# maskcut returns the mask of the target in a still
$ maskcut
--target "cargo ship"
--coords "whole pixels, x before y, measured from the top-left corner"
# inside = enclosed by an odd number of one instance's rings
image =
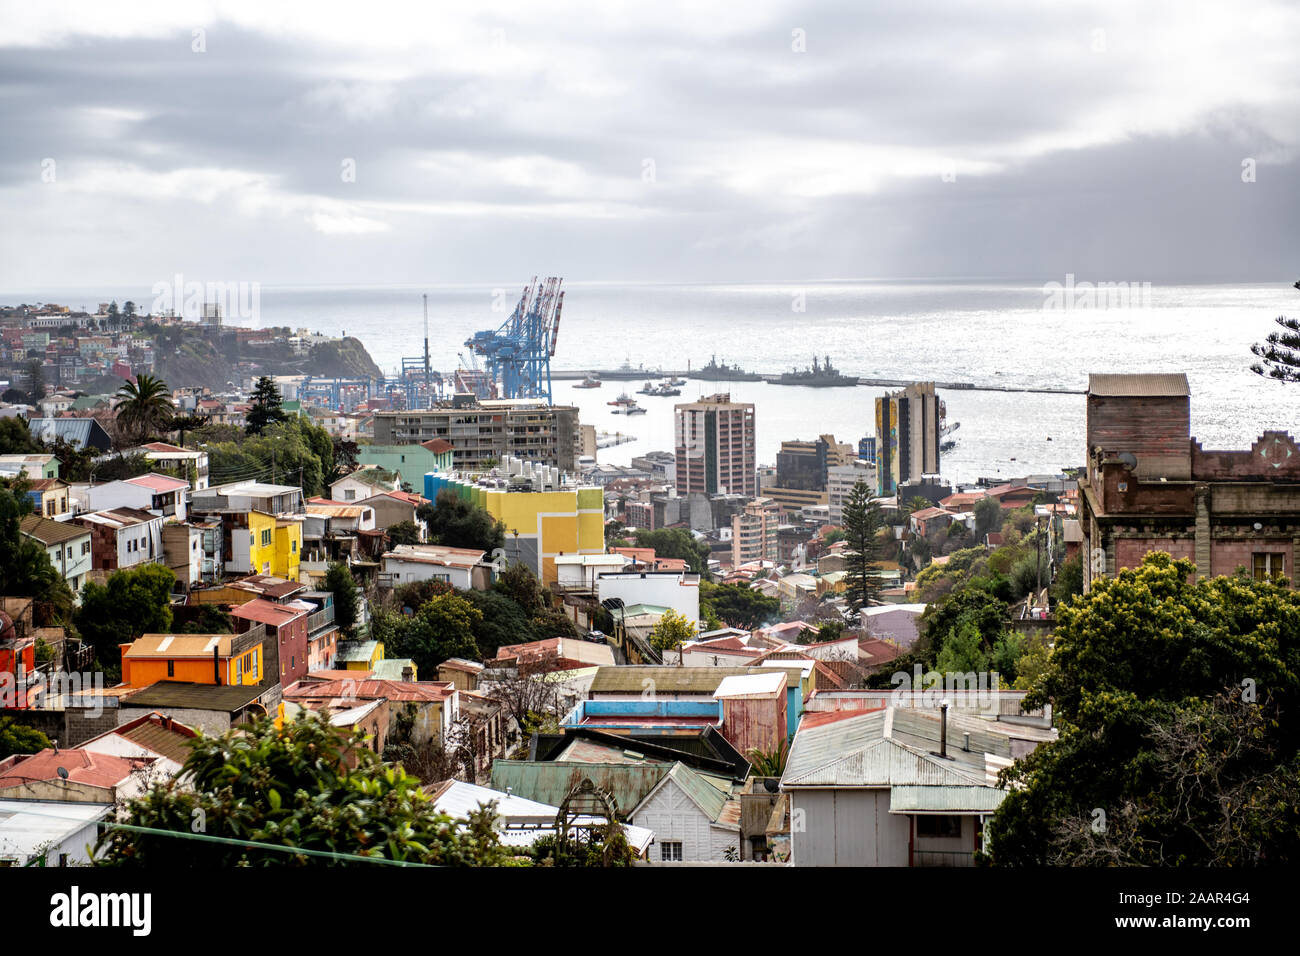
[[[812,366],[784,373],[775,380],[774,384],[813,387],[831,387],[857,385],[856,377],[846,375],[834,368],[829,357],[825,357],[824,363],[820,363],[814,355]]]

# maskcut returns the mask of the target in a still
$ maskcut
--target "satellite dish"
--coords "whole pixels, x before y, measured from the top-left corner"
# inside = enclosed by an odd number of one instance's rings
[[[1116,457],[1130,470],[1135,470],[1137,466],[1137,457],[1130,452],[1122,452]]]
[[[65,781],[69,779],[69,772],[64,766],[59,766],[57,769],[58,776]]]

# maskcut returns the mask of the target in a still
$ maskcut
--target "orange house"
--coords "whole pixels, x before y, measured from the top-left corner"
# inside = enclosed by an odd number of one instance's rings
[[[241,634],[145,634],[133,643],[120,645],[122,654],[122,684],[142,688],[164,680],[221,685],[254,685],[267,680],[272,683],[278,682],[278,671],[272,672],[264,655],[265,627],[259,625]]]

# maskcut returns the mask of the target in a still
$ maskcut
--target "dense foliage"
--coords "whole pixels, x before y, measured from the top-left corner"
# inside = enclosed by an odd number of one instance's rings
[[[425,524],[430,542],[445,546],[484,551],[490,556],[505,543],[506,528],[503,522],[493,518],[487,511],[461,498],[452,491],[445,489],[438,494],[434,503],[421,505],[417,510],[417,517]]]
[[[1293,862],[1300,857],[1300,728],[1294,716],[1300,697],[1300,596],[1279,584],[1238,577],[1189,581],[1195,566],[1156,551],[1138,568],[1095,582],[1086,597],[1061,608],[1054,648],[1025,705],[1053,704],[1061,735],[1006,772],[1012,790],[991,823],[991,858],[997,864],[1100,863],[1131,865],[1231,865]]]
[[[383,765],[359,732],[346,739],[322,717],[311,714],[277,729],[269,718],[217,738],[200,736],[184,766],[190,786],[172,781],[152,788],[127,806],[131,826],[166,831],[175,836],[108,828],[100,842],[104,865],[161,868],[198,867],[340,865],[355,861],[261,849],[191,838],[195,834],[335,854],[447,866],[497,866],[508,860],[491,823],[495,813],[490,806],[471,815],[465,826],[436,811],[417,780],[398,768]]]
[[[170,632],[173,618],[170,602],[170,595],[175,582],[175,574],[165,565],[152,563],[113,572],[104,586],[92,581],[87,583],[82,593],[82,603],[75,613],[74,622],[83,639],[95,648],[97,661],[112,675],[120,672],[120,645],[131,642],[145,633],[165,633]]]
[[[781,609],[780,599],[766,595],[743,584],[724,584],[716,585],[709,582],[702,582],[700,592],[701,616],[712,624],[716,620],[719,626],[727,626],[751,630],[779,621]]]

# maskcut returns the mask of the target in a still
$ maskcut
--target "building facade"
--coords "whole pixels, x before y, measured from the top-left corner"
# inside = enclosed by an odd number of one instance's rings
[[[940,467],[941,404],[936,396],[934,383],[914,383],[901,390],[876,399],[876,433],[877,495],[884,497],[894,496],[900,484],[921,481],[923,476],[939,474]]]
[[[755,416],[753,403],[732,403],[728,392],[703,398],[699,402],[675,405],[675,476],[678,495],[695,493],[757,495],[758,483],[755,446]]]
[[[579,442],[578,408],[571,406],[553,406],[534,401],[486,400],[462,406],[379,413],[375,414],[375,443],[380,446],[422,444],[438,438],[450,444],[452,466],[457,472],[474,473],[485,471],[508,455],[571,472],[576,471]],[[418,481],[403,473],[404,478],[418,486]]]
[[[1293,581],[1300,554],[1300,444],[1285,431],[1265,431],[1249,449],[1227,451],[1207,450],[1190,435],[1190,391],[1184,374],[1090,375],[1087,403],[1087,477],[1080,481],[1079,512],[1085,591],[1099,578],[1140,564],[1149,551],[1160,550],[1195,563],[1197,577],[1229,575],[1242,568],[1259,580],[1281,575]]]

